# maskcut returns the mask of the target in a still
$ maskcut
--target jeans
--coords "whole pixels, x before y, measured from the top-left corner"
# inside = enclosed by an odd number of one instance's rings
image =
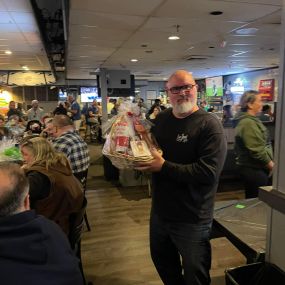
[[[172,222],[164,221],[152,212],[150,220],[150,247],[152,260],[159,274],[161,279],[165,285],[210,285],[210,277],[209,272],[211,265],[211,246],[209,241],[211,228],[211,223],[205,224],[193,224]]]

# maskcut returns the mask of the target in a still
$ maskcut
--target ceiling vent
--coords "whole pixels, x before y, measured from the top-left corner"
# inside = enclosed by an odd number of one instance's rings
[[[135,74],[135,77],[138,78],[147,78],[150,77],[148,78],[153,77],[153,75],[147,74]]]
[[[191,56],[186,56],[184,59],[188,61],[201,61],[206,60],[210,58],[210,56],[196,55],[189,55]]]
[[[162,71],[147,71],[148,74],[154,75],[158,75],[162,73]]]

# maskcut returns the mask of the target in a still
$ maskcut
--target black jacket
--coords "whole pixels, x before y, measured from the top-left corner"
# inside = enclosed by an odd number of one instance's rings
[[[0,280],[1,285],[21,285],[25,284],[34,285],[82,285],[83,283],[77,260],[74,256],[72,252],[67,239],[59,227],[54,223],[41,216],[36,215],[34,211],[26,211],[21,213],[6,217],[0,219]]]

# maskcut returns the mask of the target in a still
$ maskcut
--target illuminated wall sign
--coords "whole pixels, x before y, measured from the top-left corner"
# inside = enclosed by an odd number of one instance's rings
[[[259,83],[259,92],[260,92],[262,96],[262,100],[268,101],[272,101],[274,96],[274,79],[267,79],[265,80],[260,80]]]
[[[231,92],[236,93],[243,93],[244,91],[244,86],[232,86],[230,89]]]

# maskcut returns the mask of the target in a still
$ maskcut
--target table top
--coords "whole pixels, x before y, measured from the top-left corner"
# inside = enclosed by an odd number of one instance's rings
[[[220,201],[215,203],[214,219],[221,225],[229,231],[239,239],[250,247],[254,250],[259,253],[265,252],[266,240],[267,216],[267,205],[261,201],[257,198],[252,199],[236,200]]]

